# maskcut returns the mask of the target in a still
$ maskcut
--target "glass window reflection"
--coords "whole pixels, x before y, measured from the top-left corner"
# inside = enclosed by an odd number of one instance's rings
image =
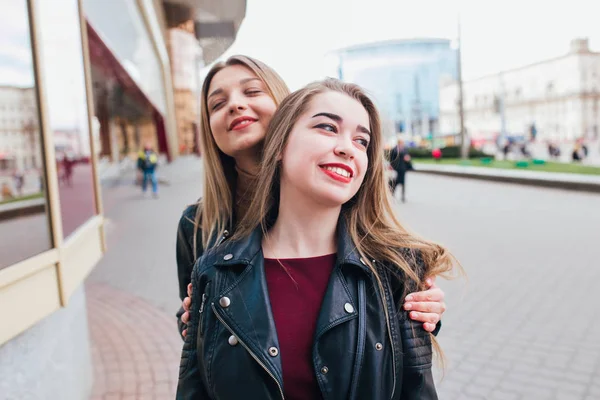
[[[51,248],[51,238],[45,192],[43,151],[38,106],[38,102],[32,52],[27,4],[26,0],[18,0],[4,3],[0,15],[0,239],[0,269],[33,256]]]
[[[57,172],[59,180],[59,193],[64,237],[67,237],[96,213],[91,156],[90,136],[89,132],[80,24],[77,0],[63,0],[60,7],[49,1],[38,2],[39,12],[39,26],[43,64],[43,71],[45,90],[47,97],[49,123],[54,139]]]

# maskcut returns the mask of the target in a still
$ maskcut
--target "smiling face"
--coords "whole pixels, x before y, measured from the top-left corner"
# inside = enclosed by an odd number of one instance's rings
[[[370,142],[369,115],[360,102],[343,93],[328,91],[316,95],[311,100],[306,110],[298,119],[291,131],[282,156],[282,164],[281,187],[282,195],[286,192],[296,201],[305,201],[304,199],[326,206],[341,206],[352,198],[358,191],[364,179],[368,164],[367,150]]]
[[[240,65],[232,65],[224,68],[214,75],[210,84],[206,101],[211,131],[218,148],[226,154],[236,159],[246,156],[252,157],[258,155],[268,125],[276,109],[276,103],[270,95],[264,82],[260,79],[249,69]]]

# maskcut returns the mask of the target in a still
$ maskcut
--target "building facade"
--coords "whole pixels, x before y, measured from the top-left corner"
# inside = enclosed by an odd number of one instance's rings
[[[408,133],[421,136],[425,136],[438,132],[439,104],[438,98],[440,80],[455,79],[457,75],[457,52],[451,46],[451,41],[444,39],[413,39],[388,41],[356,46],[336,51],[339,65],[338,74],[340,79],[356,83],[370,91],[388,122],[388,133],[392,135],[399,133]]]
[[[134,157],[140,147],[149,142],[167,159],[177,157],[180,147],[172,66],[186,63],[189,59],[173,60],[168,50],[169,32],[187,21],[193,21],[193,45],[204,48],[200,52],[203,64],[211,62],[229,47],[245,14],[245,1],[232,1],[224,13],[218,0],[63,0],[59,2],[38,0],[14,0],[0,5],[0,192],[0,342],[0,376],[10,379],[0,379],[0,399],[88,399],[91,392],[92,377],[83,282],[105,251],[100,179],[102,166]]]
[[[191,21],[187,21],[169,31],[169,48],[171,56],[171,62],[174,90],[175,111],[179,136],[180,152],[187,154],[192,153],[199,153],[199,130],[200,108],[199,104],[200,86],[199,72],[204,65],[202,50],[197,44],[194,25]]]
[[[498,136],[504,134],[509,137],[522,137],[529,138],[533,136],[542,141],[569,142],[582,137],[592,139],[597,138],[600,124],[600,53],[591,51],[587,39],[574,39],[571,43],[569,52],[561,56],[548,60],[464,82],[463,86],[465,127],[471,140],[478,142],[494,142]],[[459,132],[458,99],[458,84],[450,81],[440,89],[440,126],[443,134],[455,134]]]
[[[34,133],[39,129],[36,112],[36,101],[35,92],[30,88],[3,86],[0,91],[0,169],[3,175],[14,170],[27,170],[33,168],[41,167],[40,137]]]

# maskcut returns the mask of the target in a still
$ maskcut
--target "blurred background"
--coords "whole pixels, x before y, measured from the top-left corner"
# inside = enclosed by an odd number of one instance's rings
[[[596,284],[600,277],[597,249],[600,243],[600,30],[589,1],[575,0],[546,3],[519,0],[491,1],[305,0],[0,0],[0,399],[173,399],[182,343],[176,328],[175,313],[179,307],[175,257],[176,229],[182,210],[202,195],[202,157],[199,145],[199,91],[204,76],[213,63],[238,53],[256,57],[276,69],[293,90],[328,75],[359,84],[371,93],[382,113],[388,150],[398,146],[410,156],[413,169],[405,178],[406,199],[395,198],[399,219],[415,232],[450,247],[465,267],[469,281],[437,282],[445,290],[447,306],[439,339],[447,359],[446,370],[436,370],[440,399],[600,399],[600,327]],[[145,145],[157,152],[159,198],[142,198],[135,164]]]

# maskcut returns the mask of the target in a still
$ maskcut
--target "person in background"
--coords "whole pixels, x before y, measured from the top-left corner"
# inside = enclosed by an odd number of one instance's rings
[[[407,171],[414,169],[412,165],[411,158],[406,149],[402,139],[398,139],[397,145],[389,151],[389,158],[392,168],[396,171],[396,175],[395,179],[390,180],[390,188],[394,196],[396,189],[400,184],[401,188],[401,200],[404,204],[406,200],[405,193],[405,176]]]
[[[143,150],[138,154],[137,168],[142,172],[142,191],[145,196],[147,190],[148,180],[150,180],[152,185],[153,196],[158,198],[158,183],[156,175],[156,168],[158,161],[158,155],[152,148],[151,144],[146,143]]]
[[[550,141],[549,143],[548,141],[548,151],[550,158],[554,159],[558,159],[560,156],[560,148],[554,142]]]
[[[15,170],[13,176],[15,189],[18,197],[24,196],[23,195],[24,177],[22,172]]]

